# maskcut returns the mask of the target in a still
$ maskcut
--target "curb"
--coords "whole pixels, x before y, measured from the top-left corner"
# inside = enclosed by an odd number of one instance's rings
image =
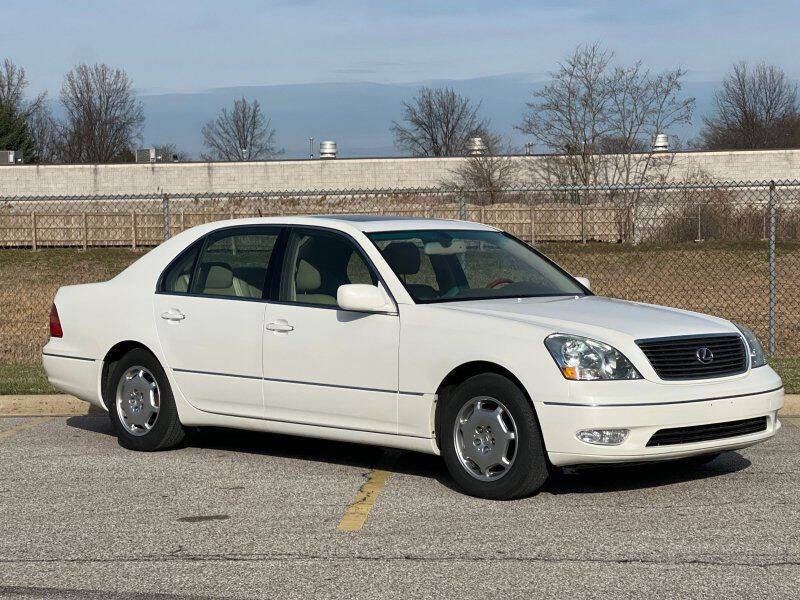
[[[17,395],[15,396],[0,396],[0,417],[49,416],[66,416],[96,414],[107,414],[102,409],[69,395]],[[800,417],[800,394],[786,394],[784,400],[784,406],[779,412],[780,417]]]
[[[107,414],[102,409],[69,395],[15,395],[11,396],[0,396],[0,417],[31,417],[54,416],[69,416],[93,414]]]

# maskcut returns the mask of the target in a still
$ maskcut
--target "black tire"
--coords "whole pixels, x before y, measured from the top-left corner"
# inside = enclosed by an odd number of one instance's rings
[[[460,488],[470,495],[488,499],[507,500],[528,496],[536,492],[549,477],[549,466],[538,422],[533,408],[527,397],[514,382],[498,374],[487,373],[474,376],[465,381],[448,395],[441,410],[440,435],[441,450],[446,465],[452,477]],[[516,448],[513,461],[505,473],[496,480],[483,481],[474,477],[462,463],[456,446],[455,425],[463,408],[474,399],[482,396],[494,398],[501,402],[510,414],[516,427]]]
[[[180,422],[168,379],[158,360],[148,351],[142,348],[136,348],[127,353],[110,367],[109,374],[104,391],[105,401],[108,408],[111,422],[121,446],[132,450],[149,452],[169,449],[177,446],[185,439],[185,430]],[[116,404],[116,392],[118,384],[125,373],[134,366],[145,367],[153,376],[159,388],[159,411],[151,430],[142,435],[135,435],[127,431],[121,420]]]

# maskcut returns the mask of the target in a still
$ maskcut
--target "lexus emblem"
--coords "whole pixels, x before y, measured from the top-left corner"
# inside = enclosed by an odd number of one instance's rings
[[[713,361],[714,357],[713,353],[711,349],[707,347],[702,347],[697,350],[696,355],[697,359],[700,363],[707,364],[711,363]]]

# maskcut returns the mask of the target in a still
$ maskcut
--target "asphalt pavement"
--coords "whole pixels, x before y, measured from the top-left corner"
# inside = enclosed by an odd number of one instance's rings
[[[800,428],[788,421],[772,441],[737,452],[728,452],[705,467],[690,468],[679,463],[570,472],[550,482],[539,495],[519,501],[495,502],[467,497],[455,489],[438,457],[300,438],[224,430],[202,431],[179,450],[149,454],[129,452],[116,444],[106,415],[0,419],[0,598],[170,599],[175,598],[538,598],[800,598]]]

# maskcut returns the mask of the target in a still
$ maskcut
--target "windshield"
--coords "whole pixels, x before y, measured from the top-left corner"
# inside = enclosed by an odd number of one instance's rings
[[[501,232],[458,230],[414,230],[367,234],[417,303],[486,299],[569,295],[583,295],[587,292],[573,279],[552,263],[515,238]]]

